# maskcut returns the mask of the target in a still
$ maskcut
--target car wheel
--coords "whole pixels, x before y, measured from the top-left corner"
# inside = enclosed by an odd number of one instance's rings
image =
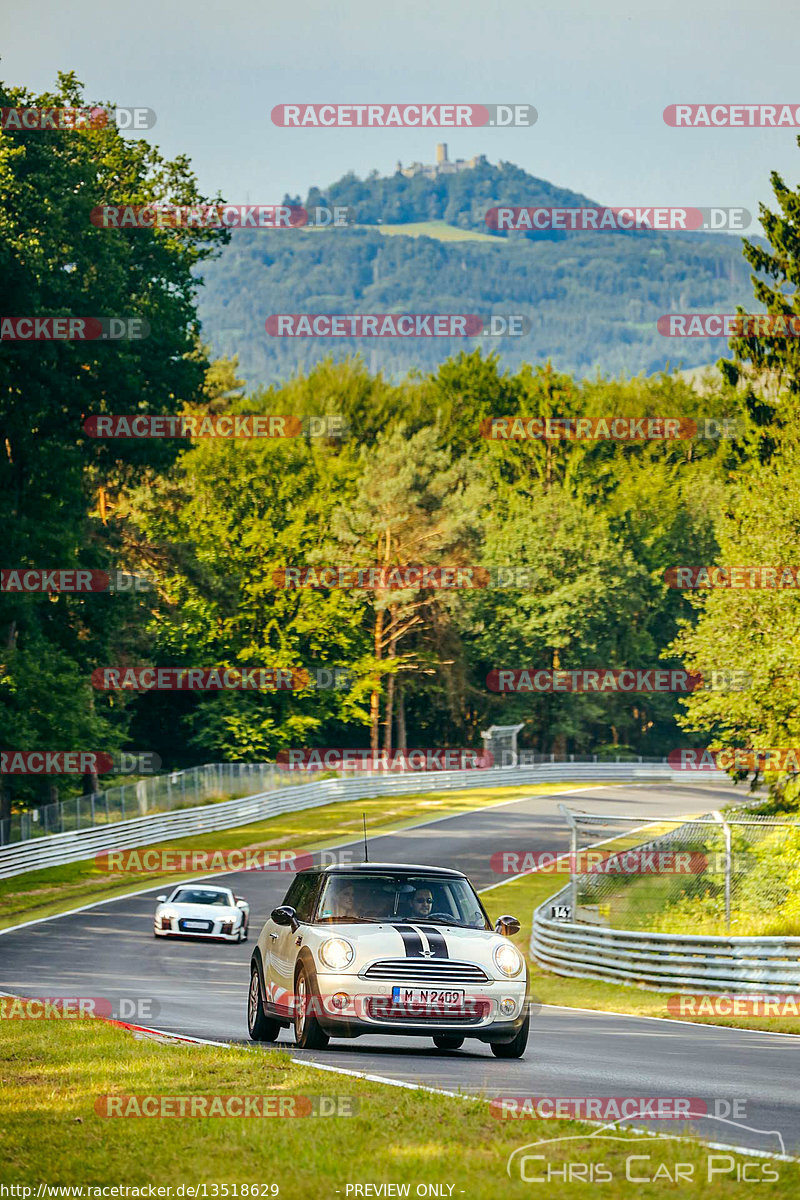
[[[306,967],[301,965],[297,973],[295,988],[295,1009],[294,1024],[295,1042],[302,1049],[321,1049],[328,1045],[329,1037],[322,1029],[313,1010],[314,993],[312,989]]]
[[[247,1010],[248,1030],[251,1040],[273,1042],[277,1039],[280,1029],[280,1023],[276,1020],[269,1019],[264,1013],[261,1001],[258,967],[252,966]]]
[[[433,1035],[434,1044],[441,1050],[445,1051],[458,1049],[463,1045],[464,1037],[445,1035]]]
[[[529,1032],[529,1017],[526,1013],[524,1021],[519,1031],[512,1041],[504,1043],[491,1043],[491,1050],[496,1057],[509,1059],[520,1058],[524,1055],[527,1044]]]

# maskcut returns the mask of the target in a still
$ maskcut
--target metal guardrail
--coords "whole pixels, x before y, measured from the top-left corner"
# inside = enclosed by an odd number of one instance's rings
[[[604,926],[551,919],[547,914],[551,905],[569,904],[571,888],[568,884],[535,910],[530,949],[535,962],[561,976],[607,980],[664,991],[690,987],[702,991],[724,991],[778,994],[800,988],[800,937],[767,937],[684,935],[614,929]]]
[[[443,772],[405,772],[389,775],[371,775],[292,785],[246,797],[146,816],[14,844],[0,849],[0,879],[29,871],[84,860],[109,850],[129,849],[169,839],[232,828],[288,812],[321,806],[329,803],[383,795],[454,790],[473,787],[522,786],[538,783],[588,780],[630,782],[640,780],[687,782],[687,774],[658,763],[628,763],[564,762],[525,766]],[[724,773],[718,772],[703,774],[720,782],[729,779]]]
[[[145,777],[93,793],[74,796],[12,815],[0,821],[0,847],[57,834],[116,823],[152,813],[196,806],[205,802],[221,801],[234,795],[241,796],[276,787],[286,776],[274,763],[209,763],[179,771]],[[299,775],[293,782],[304,782]]]

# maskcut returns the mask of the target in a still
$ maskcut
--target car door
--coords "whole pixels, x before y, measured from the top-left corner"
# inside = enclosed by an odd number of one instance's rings
[[[291,1015],[293,1008],[294,976],[295,963],[302,943],[303,933],[302,925],[310,920],[316,899],[319,881],[319,874],[304,874],[296,876],[283,904],[293,907],[301,927],[295,930],[288,926],[280,926],[270,920],[267,940],[269,957],[268,976],[272,985],[272,1002],[284,1011],[284,1015]]]

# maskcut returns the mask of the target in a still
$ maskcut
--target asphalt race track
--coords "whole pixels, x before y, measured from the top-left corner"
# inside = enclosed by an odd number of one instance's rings
[[[450,1090],[481,1091],[491,1095],[685,1097],[727,1102],[719,1111],[729,1119],[698,1119],[692,1127],[712,1141],[779,1153],[800,1154],[800,1091],[797,1087],[797,1038],[779,1035],[544,1006],[535,1011],[527,1054],[521,1061],[495,1060],[488,1046],[467,1040],[461,1050],[442,1055],[428,1039],[370,1038],[334,1041],[325,1051],[295,1053],[323,1064]],[[0,991],[27,996],[90,996],[110,998],[118,1016],[163,1030],[218,1040],[248,1042],[245,1015],[251,946],[270,910],[282,900],[292,876],[282,873],[243,872],[220,877],[251,905],[251,942],[240,944],[154,939],[152,929],[155,889],[3,933],[0,937]],[[643,818],[699,813],[742,793],[716,785],[612,785],[566,793],[568,788],[436,821],[370,840],[370,860],[452,866],[465,871],[479,890],[501,880],[490,868],[490,854],[505,849],[568,850],[568,835],[557,805],[560,800],[590,812],[612,811]],[[676,1133],[675,1122],[647,1122],[662,1132]],[[290,1031],[283,1031],[278,1045],[292,1046]],[[729,1108],[734,1101],[745,1101],[745,1115]],[[531,1140],[520,1122],[520,1143]],[[361,861],[358,847],[348,847],[355,859]]]

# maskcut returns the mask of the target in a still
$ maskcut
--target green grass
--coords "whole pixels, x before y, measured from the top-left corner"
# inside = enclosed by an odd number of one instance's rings
[[[384,833],[438,818],[536,794],[547,794],[583,785],[566,783],[503,788],[472,788],[461,791],[364,798],[281,815],[251,824],[211,834],[201,834],[159,843],[160,848],[222,850],[246,847],[313,850],[361,838],[362,813],[366,813],[369,835]],[[100,870],[91,859],[81,862],[32,871],[0,881],[0,929],[28,920],[49,916],[100,900],[177,881],[177,875],[109,874]]]
[[[236,1046],[224,1048],[144,1042],[100,1021],[8,1021],[0,1029],[0,1181],[31,1186],[35,1197],[38,1184],[95,1186],[114,1185],[172,1187],[206,1183],[208,1197],[225,1195],[220,1186],[277,1184],[280,1200],[343,1197],[348,1184],[410,1183],[413,1197],[419,1184],[454,1184],[453,1197],[496,1200],[497,1194],[531,1196],[530,1184],[504,1174],[509,1153],[536,1140],[577,1136],[581,1140],[568,1144],[571,1161],[604,1163],[614,1181],[603,1185],[602,1196],[630,1200],[624,1161],[629,1154],[650,1155],[650,1175],[664,1162],[672,1173],[676,1162],[692,1164],[695,1182],[678,1193],[716,1200],[731,1196],[731,1175],[705,1182],[709,1159],[720,1163],[720,1153],[691,1140],[591,1141],[592,1127],[575,1121],[498,1120],[480,1098],[451,1098],[389,1086],[292,1063],[288,1052]],[[179,1096],[342,1097],[336,1103],[356,1107],[355,1116],[289,1119],[248,1117],[106,1118],[94,1109],[99,1097],[108,1096]],[[755,1171],[777,1172],[778,1182],[760,1182],[758,1196],[789,1198],[800,1191],[800,1164],[735,1157]],[[638,1187],[642,1197],[675,1196],[675,1186],[661,1182]],[[538,1148],[560,1170],[565,1156],[562,1142]],[[576,1195],[576,1185],[554,1182],[546,1190],[552,1199]],[[492,1060],[487,1066],[502,1088],[504,1064]],[[636,1161],[639,1175],[647,1164]]]
[[[427,237],[446,242],[489,242],[496,245],[504,245],[505,239],[453,226],[442,220],[435,220],[424,222],[412,222],[404,224],[384,224],[377,226],[369,226],[365,228],[377,229],[381,234],[388,236]]]

